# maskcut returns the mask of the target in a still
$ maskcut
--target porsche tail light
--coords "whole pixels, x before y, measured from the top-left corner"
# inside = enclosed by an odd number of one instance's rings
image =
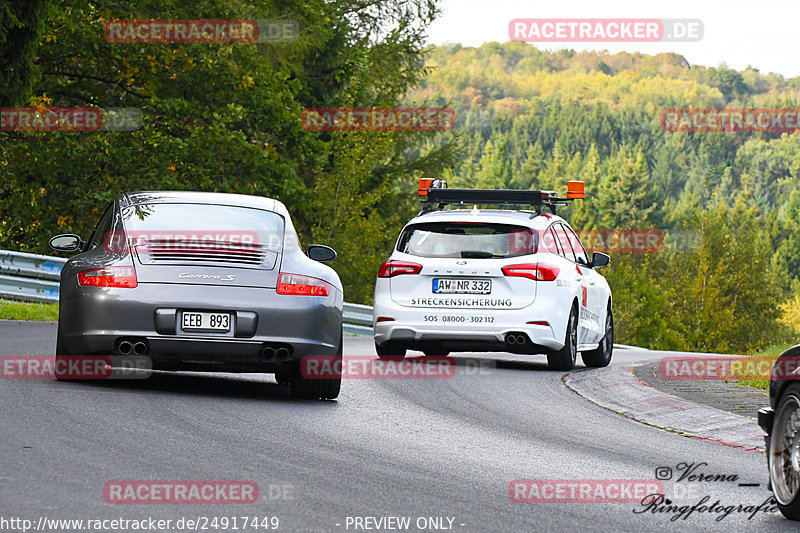
[[[285,273],[281,273],[279,279],[277,287],[277,293],[284,295],[328,296],[330,292],[330,284],[320,279],[302,275]]]
[[[379,278],[390,278],[399,275],[408,274],[415,275],[421,273],[422,265],[416,263],[393,260],[388,260],[380,267],[378,275]]]
[[[138,284],[135,268],[131,266],[123,267],[105,267],[87,270],[79,273],[78,278],[79,285],[83,286],[102,287],[125,288],[136,288]]]
[[[501,269],[504,275],[514,277],[523,277],[538,281],[552,281],[556,279],[559,273],[559,268],[557,267],[541,263],[534,264],[521,264],[505,266]]]

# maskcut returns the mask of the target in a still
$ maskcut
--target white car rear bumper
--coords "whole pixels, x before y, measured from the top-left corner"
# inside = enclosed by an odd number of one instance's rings
[[[533,344],[554,350],[560,349],[564,343],[564,333],[555,334],[554,327],[558,331],[565,329],[566,318],[553,321],[552,310],[548,312],[537,311],[535,304],[523,309],[509,310],[485,309],[470,309],[412,308],[390,303],[389,305],[376,304],[373,311],[374,338],[376,343],[382,344],[388,341],[397,341],[411,343],[431,341],[444,341],[448,342],[505,344],[507,333],[525,334]],[[528,324],[532,321],[546,322],[550,325]],[[377,321],[381,318],[391,318],[392,320]]]

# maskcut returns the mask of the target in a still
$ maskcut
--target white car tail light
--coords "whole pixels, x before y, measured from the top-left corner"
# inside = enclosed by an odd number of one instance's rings
[[[414,275],[421,273],[422,265],[416,263],[393,260],[387,260],[380,268],[378,275],[379,278],[389,278],[399,275],[409,274]]]
[[[521,264],[505,266],[501,269],[504,275],[514,277],[523,277],[538,281],[552,281],[556,279],[559,273],[559,268],[557,267],[541,263],[534,264]]]

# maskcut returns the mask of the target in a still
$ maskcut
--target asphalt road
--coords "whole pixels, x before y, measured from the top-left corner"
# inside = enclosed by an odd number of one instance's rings
[[[112,519],[171,519],[208,517],[208,532],[213,517],[279,517],[279,531],[395,531],[399,529],[367,529],[366,517],[411,517],[408,531],[435,530],[429,517],[444,517],[443,525],[462,532],[611,530],[616,531],[707,530],[797,531],[797,524],[784,520],[779,514],[759,512],[752,519],[734,509],[730,514],[694,512],[690,517],[671,520],[675,513],[654,513],[638,503],[516,503],[509,500],[509,483],[516,479],[654,479],[656,467],[677,468],[680,463],[707,463],[698,471],[723,475],[732,481],[664,483],[675,504],[692,505],[708,494],[708,504],[755,506],[769,498],[764,455],[687,438],[638,423],[588,402],[562,385],[562,373],[547,370],[544,356],[453,354],[459,365],[455,378],[435,380],[347,380],[337,401],[298,401],[268,375],[163,374],[149,379],[85,383],[0,379],[0,530],[4,519]],[[103,488],[111,480],[250,480],[259,484],[260,501],[243,505],[156,504],[112,504],[105,502]],[[0,321],[0,355],[51,354],[56,325]],[[374,354],[370,339],[348,337],[344,354]],[[616,350],[615,363],[659,357],[656,352]],[[467,364],[473,356],[500,362],[497,367],[479,369]]]

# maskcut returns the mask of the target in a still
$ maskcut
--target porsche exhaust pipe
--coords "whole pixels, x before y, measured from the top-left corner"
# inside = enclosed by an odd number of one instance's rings
[[[260,352],[261,359],[264,361],[288,361],[291,357],[291,351],[286,347],[276,347],[267,345],[262,348]]]
[[[139,341],[133,344],[133,352],[137,355],[142,356],[147,354],[149,350],[147,344],[141,341]]]
[[[124,340],[119,343],[117,348],[118,352],[122,355],[126,355],[130,354],[133,349],[133,346],[130,341]]]
[[[505,340],[507,344],[512,345],[517,344],[517,336],[511,333],[507,333],[509,334],[506,334]]]

